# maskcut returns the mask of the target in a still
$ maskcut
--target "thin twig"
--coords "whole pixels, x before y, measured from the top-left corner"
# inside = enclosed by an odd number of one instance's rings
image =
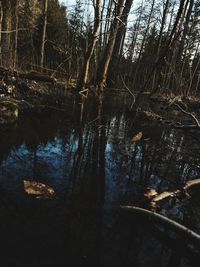
[[[199,121],[194,114],[185,110],[179,105],[176,103],[173,104],[178,107],[182,112],[188,115],[193,118],[193,119],[196,123],[199,128],[200,126],[200,122]]]
[[[123,85],[125,88],[133,98],[134,99],[133,103],[135,103],[135,95],[133,93],[128,87],[125,83],[125,82],[121,74],[120,75],[121,79],[123,83]]]

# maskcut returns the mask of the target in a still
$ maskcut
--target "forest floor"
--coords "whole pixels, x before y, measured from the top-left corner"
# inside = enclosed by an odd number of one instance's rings
[[[146,123],[157,123],[166,125],[171,126],[177,128],[186,128],[184,129],[200,128],[200,97],[195,96],[191,97],[185,97],[172,95],[170,94],[161,93],[152,96],[144,95],[141,101],[137,116],[139,120],[141,120]]]
[[[0,125],[4,125],[6,127],[12,127],[18,119],[19,114],[28,113],[41,113],[46,111],[49,109],[58,109],[62,110],[62,106],[64,102],[64,98],[63,97],[67,95],[66,89],[64,84],[58,83],[51,79],[48,80],[48,76],[43,75],[39,76],[34,73],[29,73],[29,76],[27,75],[16,76],[14,72],[0,71]],[[71,90],[67,90],[68,92]]]
[[[77,94],[74,86],[70,86],[65,82],[58,82],[48,76],[39,73],[33,72],[18,75],[17,73],[2,69],[0,69],[0,125],[10,126],[14,125],[18,118],[19,114],[31,112],[40,113],[52,109],[65,110],[65,99],[70,93]],[[200,97],[184,97],[167,94],[160,94],[162,93],[151,96],[148,94],[144,94],[140,104],[139,112],[137,114],[137,119],[141,120],[145,123],[160,123],[179,128],[200,128]],[[117,90],[117,96],[120,91],[121,90]]]

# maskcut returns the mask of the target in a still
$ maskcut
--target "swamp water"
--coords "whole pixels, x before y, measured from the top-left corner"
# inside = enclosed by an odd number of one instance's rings
[[[148,187],[160,192],[178,189],[185,181],[198,177],[200,171],[199,132],[186,132],[151,124],[133,122],[133,118],[124,105],[117,102],[105,103],[103,110],[99,111],[98,105],[83,105],[70,98],[65,112],[50,111],[42,115],[33,115],[21,118],[13,131],[0,130],[0,238],[1,242],[0,251],[0,266],[27,267],[62,267],[66,266],[109,267],[135,266],[139,267],[174,266],[200,266],[196,263],[197,256],[186,247],[178,236],[162,234],[165,230],[153,226],[145,220],[125,213],[121,213],[111,208],[121,205],[133,205],[144,207],[148,205],[144,195]],[[185,208],[179,200],[162,207],[160,212],[186,225],[195,231],[200,232],[200,223],[194,213],[199,210],[199,206],[194,210]],[[45,184],[55,192],[50,198],[44,194],[38,194],[34,189],[26,190],[24,181],[32,181]]]

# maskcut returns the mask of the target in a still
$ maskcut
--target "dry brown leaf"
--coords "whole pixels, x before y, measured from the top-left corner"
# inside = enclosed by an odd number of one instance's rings
[[[24,184],[24,189],[27,194],[30,195],[37,197],[44,198],[52,198],[55,194],[55,192],[53,188],[49,186],[39,182],[33,181],[23,180]]]
[[[141,139],[143,135],[142,131],[141,133],[140,131],[139,133],[135,135],[131,138],[131,142],[135,142],[141,140]]]
[[[148,191],[143,195],[149,199],[151,199],[157,195],[158,194],[156,190],[154,189],[148,189]]]

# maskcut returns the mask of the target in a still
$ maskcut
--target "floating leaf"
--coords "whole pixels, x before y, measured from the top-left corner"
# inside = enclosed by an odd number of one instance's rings
[[[149,199],[151,199],[157,195],[158,194],[156,190],[154,189],[148,189],[148,191],[143,195]]]
[[[45,199],[52,198],[54,195],[55,197],[55,192],[53,188],[49,186],[39,182],[33,181],[24,180],[24,188],[25,192],[29,195],[31,195],[37,198]]]
[[[143,135],[142,131],[141,133],[140,131],[139,133],[135,135],[131,138],[131,142],[135,142],[141,140],[141,139]]]

